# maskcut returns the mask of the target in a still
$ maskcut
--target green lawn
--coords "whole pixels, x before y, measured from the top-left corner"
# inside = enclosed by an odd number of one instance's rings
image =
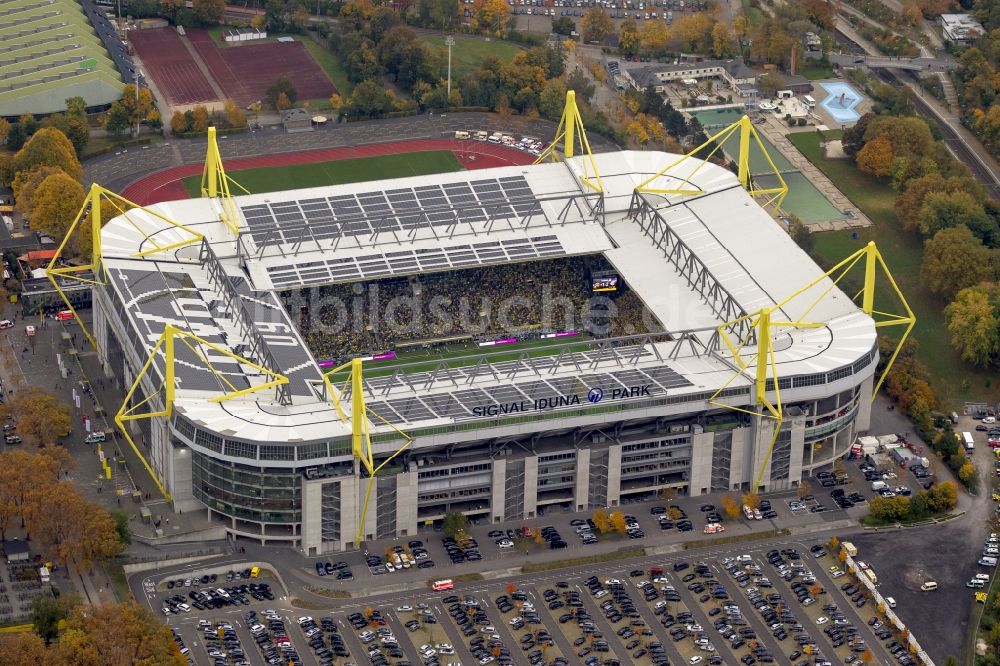
[[[821,64],[816,61],[807,61],[804,65],[799,67],[798,73],[808,79],[813,80],[831,79],[836,78],[836,74],[830,64]]]
[[[494,56],[503,62],[510,61],[517,52],[521,51],[522,47],[514,43],[500,40],[492,40],[474,39],[455,36],[456,45],[452,47],[452,78],[453,82],[459,78],[466,72],[476,68],[488,56]],[[443,62],[447,63],[446,54],[445,37],[441,35],[423,35],[422,40],[434,47],[445,51]]]
[[[451,151],[423,151],[413,153],[389,155],[277,167],[266,167],[238,170],[228,174],[252,193],[259,193],[320,186],[459,171],[463,167]],[[182,179],[183,184],[192,197],[199,196],[201,175],[196,175]]]
[[[790,133],[789,140],[814,164],[860,209],[873,221],[874,226],[863,230],[818,233],[815,237],[815,255],[824,265],[829,266],[860,248],[870,240],[874,240],[917,317],[917,323],[913,335],[919,344],[919,356],[929,370],[939,398],[954,404],[964,400],[996,398],[996,378],[988,371],[976,369],[963,362],[950,344],[950,338],[941,313],[946,303],[928,290],[920,278],[922,255],[922,238],[900,228],[894,209],[895,192],[886,184],[858,170],[850,160],[828,160],[823,156],[818,133]],[[881,310],[898,311],[890,301],[877,297],[875,308]],[[851,275],[850,284],[855,287],[844,290],[852,295],[860,282],[860,276]],[[879,285],[880,294],[887,293],[888,284],[883,278]],[[902,327],[886,329],[886,333],[896,335]]]

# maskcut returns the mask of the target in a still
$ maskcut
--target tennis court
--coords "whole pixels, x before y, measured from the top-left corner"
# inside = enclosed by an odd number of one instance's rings
[[[775,147],[762,135],[761,142],[776,167],[781,173],[789,189],[782,208],[785,212],[796,215],[805,225],[849,218],[837,208]],[[709,136],[739,120],[743,113],[739,107],[704,111],[688,111],[690,115],[697,117]],[[751,140],[750,170],[756,184],[764,188],[777,187],[777,179],[756,142]],[[728,159],[735,160],[739,153],[739,131],[734,131],[721,145]]]

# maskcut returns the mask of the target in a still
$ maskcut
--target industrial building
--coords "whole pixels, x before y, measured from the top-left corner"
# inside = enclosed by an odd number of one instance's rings
[[[815,469],[848,452],[858,432],[867,430],[879,351],[870,300],[859,307],[796,245],[732,172],[718,165],[654,151],[623,151],[545,163],[232,197],[210,186],[204,198],[160,203],[109,220],[101,229],[92,333],[108,376],[133,389],[119,417],[177,509],[201,511],[231,534],[268,543],[285,542],[309,554],[356,548],[361,540],[389,536],[411,536],[453,510],[490,522],[536,518],[553,509],[583,510],[653,497],[668,487],[691,497],[715,491],[794,488]],[[286,307],[294,295],[352,288],[357,295],[389,282],[419,293],[435,277],[520,267],[527,281],[547,262],[580,259],[605,266],[592,290],[628,289],[654,325],[646,332],[614,337],[535,327],[532,337],[480,338],[466,355],[407,361],[402,349],[338,349],[341,358],[366,357],[343,376],[324,374],[331,363],[309,349],[301,325],[305,309]],[[546,355],[521,346],[545,342]],[[765,355],[764,367],[741,346]],[[210,149],[208,173],[217,168]]]

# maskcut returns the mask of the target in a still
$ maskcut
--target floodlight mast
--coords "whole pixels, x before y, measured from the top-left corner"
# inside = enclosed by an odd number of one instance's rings
[[[603,194],[604,190],[594,157],[591,150],[579,109],[576,103],[574,90],[567,90],[564,110],[552,142],[535,160],[534,164],[540,164],[547,160],[554,162],[561,161],[559,153],[560,149],[567,162],[573,159],[578,146],[583,154],[573,164],[579,163],[582,167],[582,173],[576,174],[584,185],[596,192]]]
[[[884,369],[876,382],[870,399],[874,400],[916,322],[916,318],[874,242],[869,242],[866,246],[851,254],[825,273],[811,281],[773,306],[717,327],[717,333],[739,367],[738,371],[709,398],[710,405],[745,413],[755,418],[755,430],[759,431],[766,419],[774,420],[774,431],[755,477],[752,489],[756,493],[760,488],[784,420],[776,358],[771,339],[780,329],[797,329],[825,327],[827,322],[793,321],[775,321],[772,316],[795,299],[830,279],[830,283],[799,317],[804,319],[826,298],[855,265],[864,259],[864,279],[862,288],[853,300],[861,299],[860,310],[872,318],[876,329],[895,326],[905,327]],[[722,393],[737,377],[745,376],[753,364],[754,404],[750,409],[731,405],[718,399]],[[898,314],[875,309],[876,274],[880,267],[891,287],[890,295],[895,296],[903,312]],[[749,337],[734,341],[729,333],[730,328],[743,320],[750,320],[751,330],[756,332],[756,347],[747,355],[742,350],[749,345]],[[773,392],[773,401],[768,395]]]
[[[354,358],[349,362],[326,371],[323,376],[327,391],[342,422],[349,422],[352,430],[352,452],[359,465],[355,472],[360,473],[362,468],[368,475],[364,499],[359,517],[355,544],[359,544],[363,541],[365,523],[371,496],[379,472],[412,444],[413,438],[366,406],[364,394],[363,361],[359,358]],[[371,441],[370,424],[370,417],[373,417],[396,432],[404,440],[403,444],[377,466]],[[349,382],[350,388],[351,415],[349,420],[342,406],[340,397],[344,392]],[[340,392],[332,384],[331,376],[345,373],[348,375]]]

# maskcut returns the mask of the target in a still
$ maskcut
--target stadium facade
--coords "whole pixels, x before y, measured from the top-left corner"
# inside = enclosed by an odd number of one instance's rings
[[[666,171],[657,181],[695,187],[698,196],[639,194],[635,188],[677,157],[654,151],[595,154],[602,192],[588,186],[579,160],[234,197],[228,213],[226,199],[206,198],[161,203],[112,218],[101,230],[103,283],[94,288],[94,336],[107,373],[127,388],[139,379],[129,404],[168,415],[126,424],[178,509],[202,511],[233,535],[293,545],[309,555],[358,547],[357,539],[410,535],[453,510],[490,522],[538,518],[546,511],[614,506],[671,488],[688,495],[752,488],[788,489],[847,451],[858,432],[867,430],[878,352],[875,323],[802,252],[728,170],[712,164]],[[368,476],[352,449],[351,386],[324,382],[320,359],[307,346],[288,298],[338,284],[358,283],[357,293],[389,279],[419,283],[422,276],[521,263],[528,278],[536,261],[595,256],[606,266],[601,289],[613,279],[637,295],[657,326],[617,338],[572,336],[572,332],[542,327],[540,336],[569,335],[538,352],[511,347],[477,346],[465,356],[366,364],[363,384],[374,458],[382,461],[401,448],[401,429],[413,442],[376,476],[369,510],[363,513]],[[775,437],[776,420],[755,414],[753,362],[742,367],[719,333],[751,339],[739,317],[771,307],[773,318],[816,321],[815,326],[780,328],[771,341],[785,419]],[[158,346],[168,325],[199,337]],[[289,379],[278,387],[254,391],[271,376],[261,368]],[[784,298],[812,280],[817,283],[791,302]],[[342,356],[378,353],[373,349],[343,349]],[[164,381],[175,387],[165,398]]]

